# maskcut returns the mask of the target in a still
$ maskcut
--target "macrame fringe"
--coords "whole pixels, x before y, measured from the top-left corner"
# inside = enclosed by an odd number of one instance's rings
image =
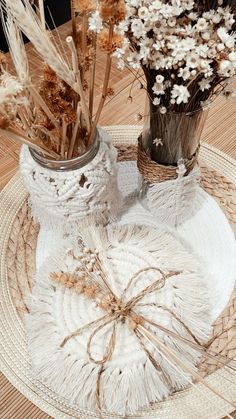
[[[147,188],[147,194],[146,196],[148,208],[158,221],[158,222],[166,224],[172,227],[177,227],[192,217],[198,211],[202,204],[201,195],[198,193],[199,187],[200,172],[199,167],[195,167],[187,176],[180,176],[176,179],[157,183],[150,184]]]

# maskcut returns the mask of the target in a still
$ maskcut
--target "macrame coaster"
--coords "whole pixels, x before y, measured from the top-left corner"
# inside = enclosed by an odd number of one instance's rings
[[[98,128],[100,144],[99,149],[96,156],[92,159],[90,163],[79,169],[68,171],[57,171],[42,167],[33,159],[27,146],[23,146],[20,158],[20,171],[26,187],[30,194],[30,200],[32,207],[32,213],[35,220],[44,228],[63,232],[67,228],[72,227],[75,223],[88,216],[93,216],[99,223],[105,223],[116,216],[120,205],[117,184],[116,150],[111,143],[111,139],[105,130]]]
[[[190,371],[196,372],[195,367],[202,356],[200,343],[208,340],[211,330],[210,302],[204,278],[204,271],[194,255],[188,252],[174,235],[164,230],[132,225],[122,226],[95,227],[81,225],[79,231],[83,240],[68,241],[51,255],[36,275],[36,284],[33,290],[26,327],[34,374],[61,395],[80,408],[86,408],[94,410],[99,407],[104,411],[122,415],[133,414],[140,409],[165,398],[174,391],[184,388],[191,380]],[[157,350],[153,348],[153,341],[158,340]]]

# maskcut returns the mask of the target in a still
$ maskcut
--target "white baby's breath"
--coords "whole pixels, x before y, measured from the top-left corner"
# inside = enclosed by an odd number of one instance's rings
[[[88,20],[89,24],[89,29],[92,31],[99,33],[101,30],[103,26],[103,22],[100,16],[100,14],[98,10],[96,10],[89,18]]]
[[[190,94],[186,86],[181,85],[177,85],[175,84],[171,93],[172,98],[175,99],[177,104],[186,103],[187,103],[190,96]]]
[[[201,91],[203,91],[211,88],[211,79],[203,79],[199,82],[198,83],[198,84],[200,88]]]
[[[121,29],[129,43],[116,52],[120,67],[124,66],[126,61],[134,70],[140,67],[146,68],[148,72],[152,72],[152,84],[149,88],[153,102],[157,106],[163,102],[163,96],[168,97],[170,105],[187,103],[191,95],[189,87],[195,80],[200,92],[204,92],[213,86],[212,79],[222,81],[236,74],[236,35],[233,31],[235,19],[231,8],[219,4],[214,10],[203,11],[199,6],[199,2],[192,0],[146,0],[125,0],[127,8],[127,15],[124,21],[120,25]]]
[[[159,146],[163,146],[163,142],[161,138],[156,138],[153,140],[153,144],[157,146],[158,147]]]

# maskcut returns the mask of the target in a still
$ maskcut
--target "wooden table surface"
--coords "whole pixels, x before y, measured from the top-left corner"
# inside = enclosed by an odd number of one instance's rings
[[[135,117],[138,113],[143,113],[145,100],[145,93],[143,89],[140,89],[140,82],[136,81],[133,82],[134,78],[128,69],[121,71],[117,70],[113,64],[110,86],[115,90],[115,96],[107,102],[100,121],[100,125],[136,124]],[[236,160],[236,100],[232,101],[227,101],[223,98],[218,98],[214,103],[210,111],[202,137],[205,141],[213,145],[226,153]],[[0,419],[50,419],[49,416],[40,410],[30,402],[13,387],[1,373],[0,375]],[[18,169],[18,161],[20,145],[12,141],[7,141],[0,138],[0,190],[5,186]],[[97,100],[99,99],[101,91],[104,72],[104,57],[100,54],[98,61],[96,79],[96,86]],[[30,57],[30,66],[36,82],[39,72],[40,61],[35,52],[29,43],[26,47]],[[60,28],[60,34],[63,39],[71,31],[68,23]],[[132,101],[128,100],[129,95],[133,97]]]

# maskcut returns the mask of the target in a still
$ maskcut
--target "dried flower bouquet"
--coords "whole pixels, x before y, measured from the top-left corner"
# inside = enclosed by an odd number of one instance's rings
[[[194,147],[188,147],[199,121],[199,111],[207,107],[218,94],[222,93],[228,97],[235,96],[235,91],[228,85],[236,72],[236,36],[235,31],[236,1],[232,0],[194,0],[126,0],[127,13],[125,18],[119,25],[119,30],[124,34],[125,40],[122,47],[117,49],[114,54],[119,60],[119,67],[123,68],[126,64],[135,72],[142,68],[146,81],[146,88],[151,107],[147,111],[149,122],[148,141],[148,150],[152,159],[163,164],[175,164],[180,157],[189,158],[196,150],[197,145],[194,141]],[[184,118],[185,114],[192,118]]]
[[[91,144],[96,134],[96,128],[106,99],[110,91],[109,83],[112,55],[123,44],[123,38],[119,33],[117,28],[119,23],[124,19],[126,11],[124,0],[109,1],[105,0],[98,2],[94,0],[71,0],[72,30],[64,45],[56,40],[46,26],[44,13],[43,0],[37,0],[33,9],[31,0],[1,0],[2,18],[11,55],[16,71],[16,76],[9,73],[4,55],[0,56],[1,71],[0,76],[0,135],[20,141],[41,152],[56,159],[69,159],[81,155]],[[44,62],[39,72],[40,82],[38,87],[32,82],[25,48],[22,37],[22,32],[29,39]],[[106,53],[106,63],[102,93],[98,108],[94,112],[94,90],[96,70],[96,56],[97,48]],[[101,16],[103,28],[99,34],[93,32],[94,19],[97,15]]]

